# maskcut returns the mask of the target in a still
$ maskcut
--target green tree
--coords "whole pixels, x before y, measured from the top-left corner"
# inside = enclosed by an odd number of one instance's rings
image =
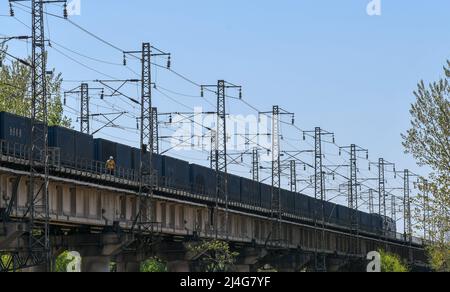
[[[189,251],[197,255],[199,259],[202,271],[207,272],[229,272],[233,270],[235,263],[239,253],[231,251],[228,243],[221,241],[215,240],[213,241],[207,241],[195,246],[193,245],[189,246]]]
[[[7,269],[11,269],[12,267],[11,268],[12,263],[11,261],[12,259],[10,255],[6,254],[2,254],[0,257],[0,261],[2,266],[3,267]]]
[[[381,250],[379,252],[381,256],[381,271],[384,273],[402,273],[409,272],[409,268],[402,261],[398,255],[393,254],[385,252]]]
[[[0,62],[2,65],[0,68],[0,110],[21,116],[31,117],[31,68],[16,60],[14,60],[7,64],[5,52],[9,49],[5,46],[0,46]],[[48,121],[50,126],[57,125],[67,127],[71,126],[71,120],[64,115],[63,110],[63,106],[61,100],[61,93],[62,77],[61,73],[56,73],[54,68],[51,74],[47,74],[48,96]],[[31,63],[30,58],[27,63]]]
[[[62,273],[67,272],[67,269],[70,264],[75,260],[75,257],[72,256],[69,251],[65,251],[56,258],[55,265],[55,272]]]
[[[417,161],[419,165],[428,167],[432,170],[429,176],[419,187],[421,192],[418,197],[417,204],[424,205],[425,213],[419,209],[414,213],[418,226],[426,230],[430,244],[429,248],[431,263],[437,271],[449,271],[450,251],[450,138],[450,61],[446,67],[444,67],[445,76],[438,81],[427,85],[422,81],[418,84],[418,88],[414,93],[416,100],[411,109],[411,128],[403,136],[406,153],[412,154]]]
[[[165,263],[158,258],[154,257],[145,261],[141,264],[140,271],[146,273],[159,273],[166,272],[168,271],[166,263]]]

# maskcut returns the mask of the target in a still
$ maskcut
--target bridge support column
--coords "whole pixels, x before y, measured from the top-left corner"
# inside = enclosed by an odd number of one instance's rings
[[[36,267],[32,267],[25,269],[23,269],[22,272],[29,273],[43,273],[47,272],[45,266],[34,266]]]
[[[122,273],[136,273],[140,272],[140,263],[138,262],[118,262],[117,265],[117,272]]]
[[[237,265],[236,267],[235,265],[236,272],[241,273],[249,273],[250,271],[250,265]]]
[[[190,265],[188,261],[181,260],[177,261],[167,262],[168,271],[171,272],[179,272],[183,273],[190,272]]]
[[[110,257],[106,256],[88,256],[86,257],[82,257],[81,271],[84,272],[95,272],[106,273],[110,272]]]

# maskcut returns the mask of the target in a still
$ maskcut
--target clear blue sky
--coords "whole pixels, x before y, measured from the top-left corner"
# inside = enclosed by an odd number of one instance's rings
[[[398,169],[408,168],[420,172],[412,159],[403,153],[400,134],[409,127],[409,108],[414,99],[412,93],[420,79],[431,82],[442,76],[442,67],[450,55],[450,25],[448,21],[450,6],[449,0],[420,1],[416,0],[382,0],[382,16],[369,17],[366,13],[367,0],[338,1],[332,0],[284,0],[280,1],[254,0],[241,1],[173,0],[156,1],[140,0],[127,1],[81,0],[82,7],[81,16],[72,16],[72,20],[124,49],[139,50],[141,42],[147,41],[173,54],[173,68],[200,83],[212,83],[221,78],[243,85],[245,99],[260,109],[269,110],[274,103],[297,114],[297,123],[303,130],[319,126],[336,133],[337,143],[343,145],[354,143],[370,149],[372,161],[381,156],[398,163]],[[60,20],[48,18],[50,38],[72,49],[90,56],[118,63],[122,62],[122,55]],[[102,78],[99,74],[77,65],[50,49],[50,65],[63,72],[65,80],[88,80]],[[167,73],[158,71],[158,82],[171,89],[197,95],[198,90]],[[75,56],[79,60],[103,72],[123,78],[135,77],[119,66],[110,66]],[[0,34],[10,35],[27,32],[26,28],[13,19],[0,16]],[[155,100],[161,111],[175,110],[176,104],[156,95]],[[251,113],[243,104],[236,103],[229,106],[234,113]],[[29,24],[29,16],[16,8],[16,17]],[[25,53],[23,44],[11,45],[18,55]],[[8,12],[7,0],[0,0],[1,15]],[[182,101],[192,106],[203,103],[186,97]],[[61,13],[56,7],[48,7],[50,12]],[[133,140],[128,134],[120,134],[116,135]],[[130,64],[139,72],[139,63]],[[67,89],[77,84],[65,83]],[[135,122],[128,121],[133,128]],[[186,110],[177,106],[176,110]]]

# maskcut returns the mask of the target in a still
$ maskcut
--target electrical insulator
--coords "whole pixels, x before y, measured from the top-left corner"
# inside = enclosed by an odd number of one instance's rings
[[[103,100],[104,100],[104,92],[103,89],[100,95],[100,99]]]
[[[136,118],[136,127],[138,131],[139,129],[139,120],[140,119]]]
[[[335,136],[333,134],[332,143],[335,144]]]
[[[306,165],[304,165],[304,171],[306,171]]]
[[[127,66],[127,61],[125,53],[123,56],[123,66]]]
[[[239,99],[242,99],[242,95],[243,97],[242,93],[242,89],[240,89],[239,92]]]
[[[9,3],[10,7],[10,16],[12,17],[16,16],[15,15],[12,3],[11,2]]]
[[[306,136],[304,132],[303,134],[303,140],[305,141],[306,140]]]
[[[68,18],[67,3],[64,3],[64,13],[63,11],[64,15],[64,18],[67,19]]]
[[[293,126],[295,123],[295,118],[293,115],[291,123]]]
[[[172,120],[172,115],[170,115],[169,118],[169,123],[172,124],[173,118]]]
[[[204,95],[204,90],[202,86],[201,88],[201,96],[203,99]]]
[[[64,102],[63,100],[64,105],[67,105],[67,100],[65,95],[64,98]]]
[[[339,148],[339,156],[343,155],[342,154],[342,150],[343,149]]]
[[[169,55],[167,63],[167,69],[169,69],[170,71],[171,67],[171,56]]]
[[[369,165],[368,170],[371,171],[371,164],[369,162]]]

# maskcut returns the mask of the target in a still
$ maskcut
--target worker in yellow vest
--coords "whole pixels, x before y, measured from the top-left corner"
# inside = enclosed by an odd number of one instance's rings
[[[108,159],[110,160],[107,160],[106,165],[106,169],[108,174],[113,175],[114,175],[115,170],[116,166],[116,164],[114,159],[112,156]]]

